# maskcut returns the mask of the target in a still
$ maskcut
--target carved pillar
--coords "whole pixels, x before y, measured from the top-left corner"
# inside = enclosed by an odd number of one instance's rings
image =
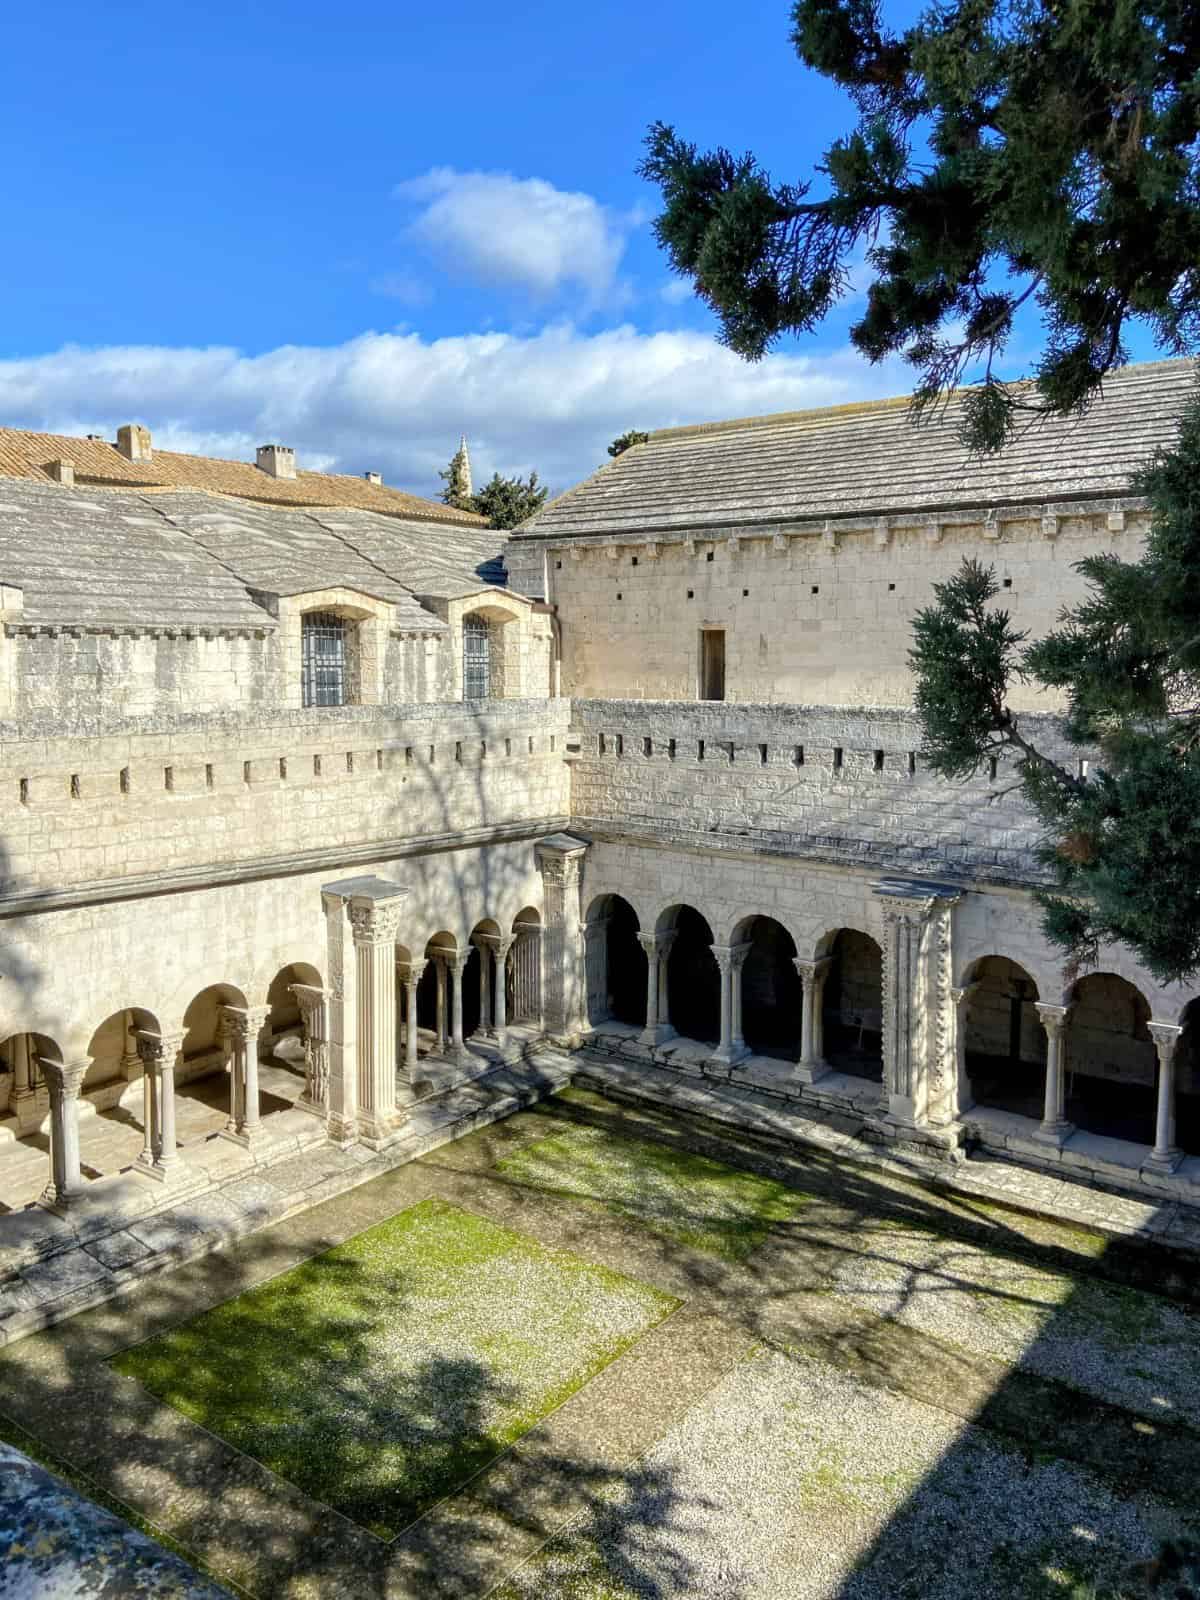
[[[800,1056],[794,1076],[801,1082],[816,1083],[831,1071],[821,1052],[820,1010],[825,976],[833,963],[830,957],[812,960],[797,957],[792,962],[802,984],[801,1042]]]
[[[1147,1027],[1155,1044],[1158,1060],[1155,1144],[1144,1165],[1164,1172],[1172,1172],[1183,1158],[1183,1151],[1175,1144],[1175,1050],[1183,1029],[1179,1026],[1151,1021]]]
[[[548,1033],[561,1041],[576,1042],[586,1030],[586,985],[580,904],[580,887],[584,857],[589,846],[567,834],[556,834],[538,842],[535,849],[543,881],[544,926],[543,941],[543,1015]]]
[[[458,1060],[465,1059],[466,1053],[463,1032],[463,1008],[462,983],[469,956],[469,951],[455,954],[447,962],[451,983],[451,1033],[450,1048],[452,1056]]]
[[[747,945],[730,946],[714,944],[710,947],[717,962],[720,973],[720,1039],[712,1060],[729,1066],[747,1054],[743,1041],[735,1035],[735,1023],[740,1026],[740,993],[741,971],[749,949]]]
[[[139,1029],[137,1035],[138,1049],[145,1072],[151,1081],[155,1105],[149,1120],[153,1128],[152,1160],[147,1167],[139,1157],[138,1170],[160,1180],[174,1179],[178,1165],[178,1153],[175,1126],[175,1068],[182,1051],[183,1033],[160,1035]]]
[[[1066,1119],[1064,1112],[1065,1087],[1064,1074],[1065,1029],[1071,1006],[1057,1005],[1033,1002],[1047,1036],[1047,1053],[1043,1120],[1033,1136],[1040,1141],[1060,1147],[1075,1129]]]
[[[50,1133],[51,1179],[41,1198],[41,1204],[57,1213],[66,1213],[85,1188],[81,1170],[78,1116],[79,1091],[90,1062],[87,1058],[64,1064],[41,1057],[39,1064],[50,1098]]]
[[[418,1036],[417,1013],[417,989],[426,965],[425,960],[408,962],[402,973],[405,993],[406,1028],[405,1035],[405,1069],[409,1085],[414,1087],[418,1078]]]
[[[492,956],[494,1037],[497,1048],[503,1052],[508,1043],[507,1024],[507,997],[506,993],[507,959],[514,938],[510,935],[485,934],[480,936],[488,946]]]
[[[258,1079],[259,1038],[270,1014],[270,1007],[245,1008],[222,1005],[220,1012],[221,1035],[227,1049],[230,1071],[231,1117],[221,1135],[244,1145],[252,1144],[261,1132]]]
[[[882,904],[884,928],[882,1014],[884,1105],[890,1119],[908,1129],[949,1129],[954,1124],[957,1108],[957,1076],[954,1051],[954,1023],[951,993],[953,908],[961,894],[956,886],[920,880],[888,879],[874,886]]]
[[[954,987],[949,991],[954,1010],[954,1068],[957,1091],[957,1113],[961,1114],[971,1109],[974,1103],[966,1061],[966,1031],[967,1015],[970,999],[979,987],[976,982],[962,987]]]
[[[304,1040],[305,1089],[296,1103],[298,1108],[323,1118],[327,1112],[329,1076],[326,995],[322,988],[303,984],[290,985],[300,1010]]]
[[[652,1047],[664,1043],[675,1036],[675,1030],[669,1022],[668,958],[677,936],[674,930],[662,933],[637,933],[637,939],[647,957],[647,1023],[640,1037],[641,1042]]]
[[[396,1105],[394,944],[406,889],[397,884],[371,875],[329,883],[322,890],[327,922],[327,971],[329,975],[329,1130],[332,1137],[344,1143],[358,1137],[375,1149],[396,1136],[403,1118]]]
[[[449,958],[445,952],[435,949],[430,958],[434,962],[436,985],[435,1008],[435,1034],[434,1053],[441,1058],[446,1054],[448,1034],[447,1028],[448,998],[447,964]]]
[[[472,941],[479,954],[480,993],[480,1018],[475,1037],[489,1039],[495,1036],[492,1021],[492,992],[491,953],[483,936],[477,934]]]

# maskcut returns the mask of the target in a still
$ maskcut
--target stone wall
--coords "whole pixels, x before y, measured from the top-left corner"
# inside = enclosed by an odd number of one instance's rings
[[[1137,510],[1078,511],[1065,506],[1060,516],[1014,511],[992,520],[826,523],[823,530],[756,527],[649,540],[628,535],[585,541],[513,540],[505,555],[513,584],[531,594],[544,587],[562,625],[562,692],[571,695],[694,700],[698,697],[701,631],[712,628],[725,630],[727,701],[836,705],[904,705],[911,701],[911,618],[933,598],[931,585],[954,574],[967,554],[994,566],[1015,624],[1039,637],[1053,625],[1061,607],[1084,592],[1074,564],[1087,555],[1110,550],[1129,558],[1140,552],[1144,514]],[[1017,683],[1013,703],[1022,708],[1052,710],[1054,706]]]
[[[347,860],[351,852],[398,839],[469,837],[476,831],[566,816],[569,772],[563,761],[569,704],[542,700],[386,708],[340,708],[62,723],[47,719],[0,725],[0,792],[4,800],[0,842],[0,895],[60,892],[131,876],[177,875],[218,863],[276,862],[323,851]]]
[[[1013,786],[1016,774],[1004,762],[964,783],[949,784],[928,771],[919,757],[920,727],[913,712],[881,708],[839,710],[819,707],[575,699],[568,750],[572,766],[572,811],[582,824],[619,822],[632,834],[712,849],[745,847],[918,873],[1013,883],[1038,882],[1041,873],[1032,857],[1037,825]],[[1029,719],[1037,737],[1064,760],[1078,762],[1050,719]]]

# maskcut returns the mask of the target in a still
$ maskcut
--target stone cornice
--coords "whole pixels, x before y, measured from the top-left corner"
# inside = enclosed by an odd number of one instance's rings
[[[256,857],[245,862],[208,864],[162,873],[143,874],[87,883],[64,889],[26,889],[0,894],[0,920],[263,881],[269,879],[335,871],[359,865],[503,843],[532,841],[567,828],[569,820],[563,814],[486,827],[418,836],[408,835],[371,840],[356,846],[335,846],[274,856]]]

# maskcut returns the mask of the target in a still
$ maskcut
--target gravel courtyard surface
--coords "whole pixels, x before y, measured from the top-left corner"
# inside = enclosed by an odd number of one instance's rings
[[[115,1358],[117,1369],[236,1447],[382,1537],[392,1537],[428,1504],[451,1491],[587,1381],[677,1305],[673,1298],[601,1267],[592,1265],[431,1198],[281,1276]]]
[[[804,1205],[807,1196],[770,1178],[737,1169],[704,1156],[644,1140],[616,1137],[601,1128],[578,1126],[527,1145],[497,1165],[496,1170],[512,1180],[593,1203],[678,1242],[729,1259],[741,1259],[760,1245],[774,1224],[789,1219]]]
[[[607,1508],[553,1541],[499,1590],[497,1600],[913,1600],[1028,1600],[1088,1596],[1121,1580],[1184,1526],[1176,1513],[1150,1498],[1123,1500],[1086,1472],[1058,1460],[1031,1464],[981,1431],[925,1406],[873,1390],[804,1357],[766,1350],[740,1366],[656,1446],[627,1487]]]

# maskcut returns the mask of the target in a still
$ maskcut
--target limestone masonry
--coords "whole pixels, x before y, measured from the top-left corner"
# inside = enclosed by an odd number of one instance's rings
[[[365,480],[306,473],[278,443],[241,464],[161,452],[138,423],[108,441],[0,431],[0,1199],[34,1255],[60,1249],[38,1227],[99,1228],[108,1211],[150,1210],[318,1142],[373,1153],[398,1145],[422,1096],[549,1042],[755,1090],[949,1161],[968,1145],[1144,1197],[1200,1202],[1200,1080],[1192,990],[1159,987],[1123,949],[1105,951],[1097,971],[1070,976],[1039,930],[1037,831],[1003,763],[949,785],[924,770],[907,663],[912,615],[967,554],[995,565],[1016,624],[1040,634],[1081,590],[1074,562],[1100,550],[1135,556],[1147,521],[1132,475],[1171,430],[1194,380],[1188,362],[1126,368],[1087,418],[1042,425],[995,462],[970,461],[956,442],[954,408],[915,431],[897,401],[658,432],[549,505],[507,542],[476,519]],[[1028,692],[1023,707],[1043,743],[1059,744],[1053,704]]]

